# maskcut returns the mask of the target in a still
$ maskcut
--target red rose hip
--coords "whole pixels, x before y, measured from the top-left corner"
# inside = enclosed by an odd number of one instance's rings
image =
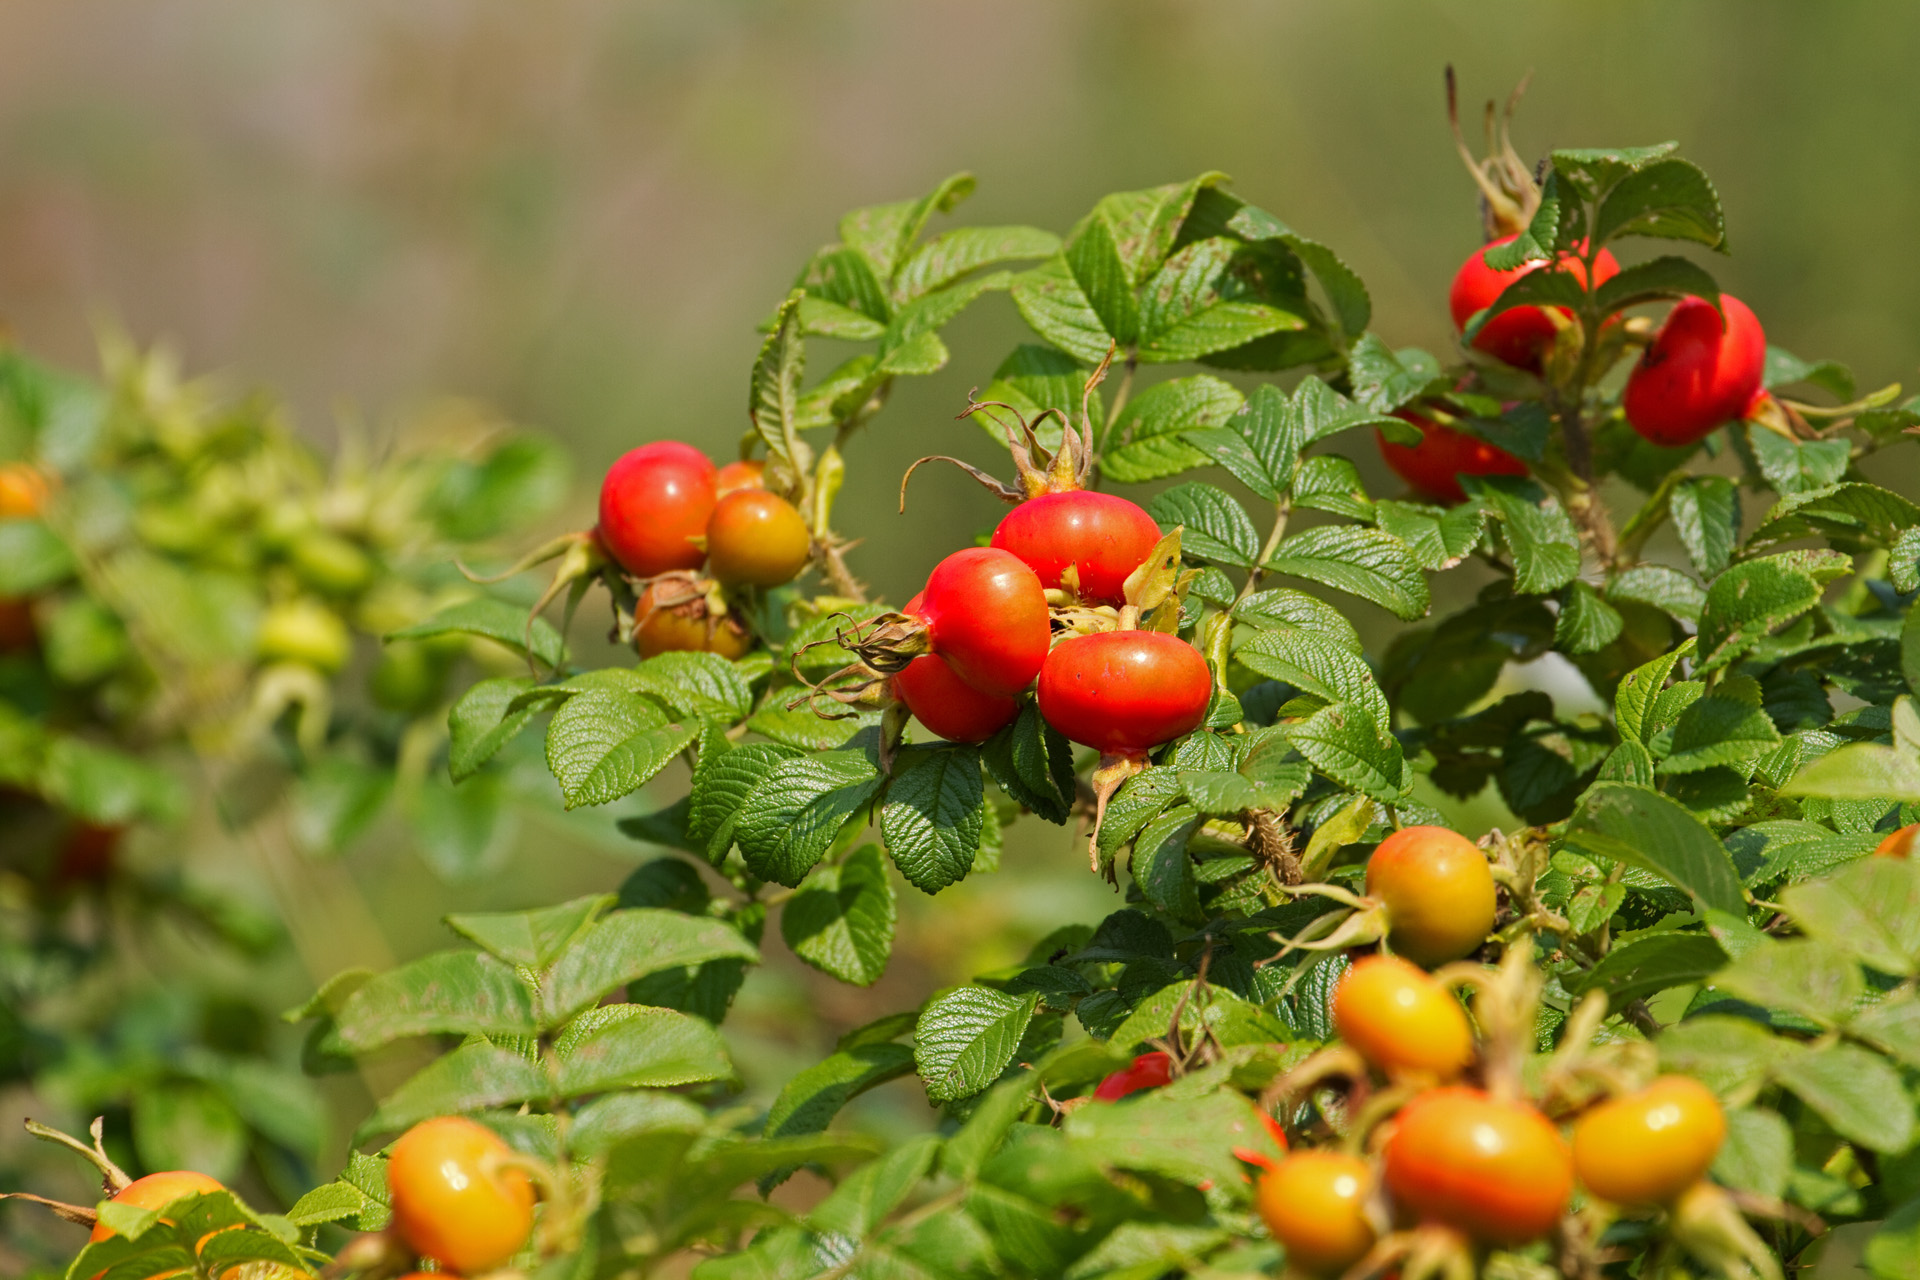
[[[985,741],[1013,721],[1019,709],[1015,698],[984,693],[961,680],[944,659],[931,653],[917,657],[890,679],[893,693],[927,729],[947,742],[976,743]]]
[[[1558,334],[1555,322],[1542,307],[1516,307],[1493,318],[1476,334],[1472,346],[1511,365],[1538,373]],[[1510,235],[1490,242],[1471,254],[1457,272],[1449,292],[1449,307],[1456,330],[1461,332],[1472,315],[1491,305],[1507,287],[1524,275],[1548,265],[1538,260],[1507,271],[1496,271],[1484,262],[1486,251],[1507,244],[1516,237]],[[1619,273],[1618,263],[1610,253],[1602,248],[1594,263],[1593,282],[1596,286]],[[1586,283],[1586,269],[1579,260],[1570,256],[1562,259],[1562,267]],[[1566,308],[1556,308],[1566,316]]]
[[[1733,296],[1722,293],[1718,310],[1704,298],[1688,297],[1674,307],[1628,379],[1622,402],[1628,422],[1643,438],[1664,448],[1693,444],[1724,423],[1744,417],[1763,393],[1766,342],[1763,328],[1751,310]]]
[[[716,502],[716,469],[704,454],[684,443],[663,440],[636,448],[615,462],[606,474],[600,496],[598,534],[602,546],[623,569],[637,577],[648,578],[673,570],[698,568],[706,553],[689,538],[703,535]]]
[[[1031,567],[1047,589],[1060,588],[1069,569],[1077,576],[1080,597],[1095,604],[1123,604],[1123,585],[1127,577],[1149,557],[1162,536],[1158,524],[1142,507],[1119,496],[1084,490],[1045,493],[1019,504],[1002,520],[992,536],[992,546],[1011,552]]]
[[[1450,504],[1466,500],[1459,476],[1526,475],[1526,463],[1505,450],[1468,433],[1449,428],[1408,410],[1394,414],[1419,428],[1423,437],[1417,445],[1398,444],[1376,431],[1380,452],[1389,467],[1423,497]]]
[[[1138,630],[1099,633],[1068,638],[1053,648],[1040,672],[1037,701],[1044,719],[1071,740],[1110,755],[1136,755],[1195,730],[1204,719],[1211,692],[1210,675],[1204,658],[1190,645],[1170,634]]]

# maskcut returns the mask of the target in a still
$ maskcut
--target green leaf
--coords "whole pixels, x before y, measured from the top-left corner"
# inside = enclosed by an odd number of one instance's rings
[[[1151,766],[1126,780],[1108,804],[1097,840],[1097,849],[1108,862],[1124,847],[1161,811],[1180,796],[1182,791],[1179,772],[1168,767]]]
[[[1305,426],[1297,407],[1276,385],[1262,384],[1248,398],[1244,413],[1234,415],[1229,421],[1230,428],[1241,437],[1270,483],[1265,491],[1236,470],[1235,474],[1269,500],[1277,500],[1290,486],[1305,441]]]
[[[1092,217],[1105,220],[1112,229],[1118,253],[1133,284],[1142,283],[1157,270],[1171,250],[1200,193],[1228,181],[1225,174],[1211,170],[1183,183],[1168,184],[1141,190],[1109,194],[1099,201]]]
[[[75,570],[73,557],[59,537],[42,521],[35,519],[0,519],[0,597],[22,597],[41,591],[69,577]]]
[[[1369,333],[1360,337],[1351,352],[1349,366],[1356,402],[1368,410],[1379,413],[1390,413],[1417,399],[1443,375],[1440,364],[1432,355],[1416,347],[1392,351],[1376,336]]]
[[[800,282],[810,294],[879,322],[887,321],[890,312],[886,290],[880,278],[886,272],[878,270],[863,252],[844,246],[830,246],[819,251],[807,265]],[[785,326],[785,317],[778,314],[770,327],[776,334]]]
[[[1920,1275],[1920,1200],[1909,1200],[1890,1213],[1863,1247],[1860,1266],[1878,1280],[1913,1280]]]
[[[773,461],[804,475],[808,459],[794,454],[805,448],[797,439],[800,392],[804,369],[804,344],[799,332],[798,307],[805,294],[799,288],[790,293],[776,314],[772,329],[758,353],[750,380],[749,419]],[[847,253],[838,261],[850,268],[859,259]],[[824,293],[832,301],[847,303],[849,297]],[[881,314],[872,318],[884,319],[884,301],[880,302]],[[868,293],[877,293],[877,283]]]
[[[364,1192],[348,1183],[336,1181],[323,1184],[303,1194],[289,1209],[286,1216],[297,1227],[305,1228],[358,1216],[363,1213],[371,1202]]]
[[[801,334],[833,337],[849,341],[870,341],[878,338],[887,330],[884,324],[858,310],[818,295],[808,294],[800,300],[795,316]]]
[[[1106,334],[1122,347],[1129,347],[1140,338],[1140,311],[1127,265],[1121,259],[1112,229],[1105,218],[1097,212],[1084,221],[1063,252],[1064,261]]]
[[[983,987],[963,986],[935,998],[926,1005],[914,1028],[914,1060],[931,1102],[947,1102],[969,1097],[989,1086],[1009,1063],[1041,999],[1038,992],[1021,998]]]
[[[1015,277],[1010,291],[1018,309],[1030,327],[1044,339],[1079,360],[1094,364],[1104,358],[1112,342],[1098,314],[1082,289],[1064,255],[1058,255]]]
[[[808,1214],[809,1225],[817,1232],[842,1241],[861,1240],[873,1233],[921,1182],[937,1159],[943,1140],[937,1135],[922,1133],[845,1177],[833,1191]]]
[[[1246,401],[1238,390],[1215,376],[1199,374],[1155,384],[1135,396],[1119,414],[1103,442],[1100,464],[1102,473],[1122,483],[1138,483],[1179,473],[1208,462],[1207,456],[1183,441],[1183,433],[1193,429],[1221,426],[1241,410]]]
[[[1920,961],[1920,881],[1908,860],[1868,857],[1825,877],[1795,885],[1781,893],[1781,903],[1803,932],[1853,956],[1881,972],[1905,976],[1914,973]]]
[[[1710,935],[1689,933],[1664,933],[1642,938],[1614,948],[1571,989],[1576,996],[1596,989],[1607,993],[1611,1009],[1617,1010],[1632,1001],[1660,991],[1701,982],[1727,964],[1727,954]]]
[[[1796,939],[1782,942],[1770,942],[1747,950],[1713,979],[1713,986],[1767,1008],[1799,1014],[1829,1026],[1848,1018],[1865,990],[1856,962],[1841,951],[1815,940]]]
[[[481,597],[444,609],[428,621],[388,634],[386,640],[421,639],[455,633],[480,635],[522,654],[527,653],[528,617],[522,608],[497,599]],[[548,666],[557,668],[567,659],[566,647],[558,632],[543,619],[535,617],[531,626],[532,655]]]
[[[1843,746],[1811,762],[1780,789],[1782,795],[1819,797],[1833,800],[1920,804],[1920,757],[1909,751],[1876,743],[1854,743]]]
[[[753,705],[753,692],[747,679],[733,662],[712,653],[668,652],[654,656],[625,673],[630,691],[652,696],[681,714],[714,718],[730,724],[747,716]]]
[[[1696,296],[1718,303],[1719,289],[1711,274],[1689,260],[1675,256],[1664,256],[1624,269],[1595,289],[1595,301],[1603,317],[1630,307],[1662,299],[1675,299]]]
[[[1182,433],[1182,439],[1228,471],[1260,497],[1270,501],[1279,501],[1287,487],[1286,481],[1275,478],[1242,432],[1229,428],[1203,428]]]
[[[1761,425],[1753,424],[1744,432],[1747,444],[1766,482],[1782,495],[1808,494],[1837,485],[1851,462],[1851,445],[1845,438],[1837,438],[1802,443],[1785,437]]]
[[[1920,590],[1920,526],[1903,531],[1895,541],[1890,554],[1889,575],[1896,589],[1904,594]]]
[[[1362,337],[1371,319],[1371,300],[1362,279],[1327,247],[1298,233],[1264,210],[1248,205],[1240,208],[1226,224],[1229,231],[1251,242],[1277,240],[1290,249],[1313,274],[1331,304],[1339,328],[1347,339]]]
[[[509,964],[534,969],[545,969],[616,900],[612,894],[584,896],[554,907],[522,912],[456,914],[445,917],[447,926]]]
[[[883,974],[892,948],[895,923],[895,897],[879,847],[869,844],[854,850],[841,864],[817,867],[781,912],[781,935],[796,955],[817,969],[856,986],[870,986]]]
[[[960,172],[945,178],[931,193],[919,199],[857,209],[842,216],[837,229],[842,242],[860,251],[880,277],[892,278],[903,269],[902,265],[930,217],[937,212],[948,212],[974,192],[977,182],[970,173]]]
[[[1066,822],[1074,792],[1072,747],[1060,733],[1045,723],[1034,703],[1024,701],[1014,723],[981,746],[981,758],[991,776],[1010,797],[1053,824]]]
[[[1253,671],[1288,683],[1332,702],[1348,702],[1369,717],[1377,736],[1385,739],[1392,723],[1387,701],[1372,671],[1364,659],[1336,643],[1306,630],[1277,630],[1258,633],[1235,651],[1235,659]]]
[[[1196,921],[1202,919],[1192,865],[1186,844],[1204,820],[1191,805],[1176,805],[1148,823],[1135,838],[1131,866],[1134,882],[1147,902],[1173,919]]]
[[[841,1050],[801,1072],[786,1084],[769,1109],[764,1132],[769,1139],[824,1131],[845,1103],[866,1090],[914,1071],[914,1051],[908,1046],[876,1041]]]
[[[1780,1114],[1763,1108],[1749,1107],[1729,1111],[1726,1116],[1727,1128],[1726,1139],[1712,1168],[1714,1178],[1725,1185],[1754,1194],[1778,1198],[1784,1193],[1793,1165],[1793,1142],[1791,1130]]]
[[[451,708],[448,719],[450,733],[449,770],[454,782],[463,781],[475,773],[530,722],[541,709],[537,703],[527,703],[515,712],[508,709],[514,700],[534,687],[534,681],[525,677],[497,677],[476,682]]]
[[[548,1097],[551,1087],[540,1067],[518,1052],[475,1040],[435,1060],[389,1095],[356,1131],[356,1143],[372,1134],[398,1131],[435,1116],[468,1113]]]
[[[1842,544],[1863,544],[1889,547],[1920,523],[1920,507],[1900,496],[1872,484],[1850,482],[1786,495],[1770,509],[1764,522],[1747,542],[1750,551],[1815,535]]]
[[[1308,769],[1298,762],[1278,767],[1272,776],[1261,778],[1248,777],[1245,773],[1207,770],[1178,770],[1177,775],[1181,792],[1200,812],[1213,816],[1232,816],[1260,808],[1284,811],[1305,789],[1311,778]],[[1110,801],[1108,818],[1111,822],[1112,806]]]
[[[1462,477],[1463,486],[1484,505],[1495,520],[1515,564],[1515,591],[1527,594],[1543,594],[1564,586],[1579,573],[1581,558],[1579,538],[1569,517],[1554,498],[1531,481],[1516,477]]]
[[[705,842],[708,860],[718,866],[732,845],[734,831],[747,797],[781,762],[799,758],[800,752],[788,746],[772,743],[751,743],[727,749],[725,738],[715,735],[713,742],[702,749],[693,774],[688,830],[691,840]]]
[[[1580,277],[1567,268],[1543,266],[1527,272],[1505,287],[1495,300],[1468,321],[1463,331],[1463,341],[1470,343],[1490,320],[1514,308],[1530,306],[1551,306],[1577,310],[1586,306],[1587,294]]]
[[[733,835],[750,870],[762,878],[794,888],[821,859],[847,822],[864,811],[886,781],[863,750],[845,750],[782,761],[751,791]]]
[[[1689,638],[1676,648],[1636,668],[1623,677],[1616,689],[1616,721],[1622,736],[1645,743],[1658,726],[1649,721],[1654,707],[1678,663],[1692,652],[1693,640]]]
[[[1877,1152],[1896,1153],[1907,1150],[1914,1138],[1914,1107],[1903,1086],[1899,1074],[1881,1057],[1849,1043],[1810,1049],[1791,1055],[1776,1068],[1776,1078],[1831,1125],[1839,1135]]]
[[[919,246],[900,266],[892,284],[895,301],[905,302],[945,286],[979,268],[1011,261],[1048,258],[1060,252],[1059,237],[1038,228],[1018,226],[961,227],[946,232]]]
[[[1202,482],[1192,481],[1179,484],[1155,496],[1148,506],[1148,511],[1167,533],[1177,526],[1183,527],[1181,547],[1184,558],[1248,569],[1259,556],[1259,536],[1243,506],[1220,488]]]
[[[1234,620],[1263,631],[1297,629],[1313,633],[1357,656],[1364,651],[1354,626],[1337,608],[1307,593],[1288,588],[1276,588],[1254,593],[1233,606]]]
[[[1802,383],[1826,390],[1838,401],[1846,402],[1855,399],[1855,385],[1852,373],[1846,366],[1834,361],[1808,362],[1779,347],[1768,345],[1766,352],[1762,386],[1769,390]]]
[[[549,724],[546,743],[548,765],[560,787],[567,808],[609,803],[636,790],[658,773],[698,735],[698,724],[672,724],[654,703],[639,696],[610,689],[590,689],[572,696],[556,710]]]
[[[1635,603],[1644,604],[1689,622],[1697,621],[1705,602],[1705,593],[1699,585],[1679,571],[1666,566],[1640,565],[1614,575],[1608,583],[1605,594],[1610,603]]]
[[[792,710],[776,705],[767,705],[755,711],[746,724],[748,728],[784,746],[805,751],[827,751],[844,746],[856,733],[879,723],[878,713],[865,712],[842,719],[824,719],[805,706]],[[845,664],[843,653],[838,664]]]
[[[1707,1015],[1687,1019],[1664,1030],[1655,1042],[1663,1069],[1696,1076],[1716,1092],[1725,1094],[1762,1079],[1792,1048],[1791,1042],[1773,1036],[1765,1026],[1749,1018],[1720,1015]]]
[[[1299,508],[1326,511],[1358,520],[1373,520],[1374,504],[1366,492],[1357,468],[1349,459],[1335,455],[1319,455],[1305,459],[1300,466],[1293,482],[1294,505]]]
[[[1376,603],[1404,621],[1424,616],[1430,605],[1429,589],[1410,548],[1398,539],[1379,530],[1350,525],[1323,525],[1284,539],[1266,563],[1267,569],[1320,583]]]
[[[702,1019],[670,1010],[630,1004],[590,1011],[604,1016],[590,1033],[573,1040],[563,1036],[564,1050],[556,1043],[557,1066],[555,1088],[559,1096],[570,1097],[621,1090],[670,1087],[705,1081],[731,1079],[735,1073],[724,1042],[718,1031]]]
[[[1754,762],[1780,745],[1782,738],[1764,708],[1730,698],[1710,696],[1691,703],[1675,724],[1670,754],[1658,767],[1662,774],[1692,773],[1720,765],[1750,770]]]
[[[1081,1106],[1067,1116],[1062,1126],[1071,1146],[1105,1166],[1164,1176],[1189,1185],[1239,1186],[1244,1173],[1232,1149],[1237,1146],[1258,1150],[1272,1145],[1253,1106],[1237,1091],[1227,1090],[1196,1096],[1179,1096],[1168,1090],[1157,1090],[1132,1097],[1115,1106]]]
[[[1237,285],[1229,270],[1239,246],[1229,238],[1219,237],[1195,242],[1176,252],[1143,288],[1138,358],[1145,363],[1186,361],[1237,348],[1272,333],[1306,328],[1305,321],[1289,312],[1259,302],[1221,297],[1221,289]]]
[[[1646,166],[1669,155],[1677,149],[1678,143],[1667,142],[1644,147],[1624,148],[1584,148],[1558,149],[1551,153],[1553,168],[1557,177],[1583,198],[1592,199],[1603,194],[1624,178]]]
[[[1554,642],[1556,648],[1565,653],[1580,655],[1595,653],[1618,638],[1624,626],[1623,616],[1586,583],[1576,580],[1567,585],[1556,622]]]
[[[1382,738],[1368,712],[1347,703],[1334,703],[1287,727],[1288,740],[1315,768],[1337,782],[1386,803],[1396,804],[1402,801],[1405,766],[1401,745],[1391,737]]]
[[[1704,578],[1711,579],[1728,569],[1740,538],[1741,514],[1737,487],[1728,478],[1717,476],[1689,476],[1679,482],[1669,499],[1670,512],[1677,531],[1695,568]]]
[[[538,1030],[531,991],[513,967],[491,956],[472,951],[445,951],[434,953],[371,978],[348,997],[336,1016],[338,1038],[352,1051],[365,1052],[399,1038],[435,1033],[529,1035]]]
[[[1699,820],[1672,799],[1642,787],[1618,783],[1598,783],[1591,787],[1567,830],[1567,842],[1587,852],[1643,868],[1690,893],[1705,906],[1737,915],[1745,910],[1740,882],[1725,848]]]
[[[1715,248],[1725,248],[1725,225],[1718,195],[1705,173],[1688,161],[1671,156],[1645,165],[1620,178],[1601,200],[1594,219],[1593,242],[1602,245],[1622,236],[1641,236],[1691,241]]]
[[[1709,588],[1699,624],[1696,671],[1703,674],[1727,665],[1779,626],[1813,608],[1820,598],[1821,588],[1811,575],[1787,564],[1786,557],[1771,557],[1738,564],[1716,578]]]
[[[959,880],[971,869],[982,838],[984,789],[979,752],[974,747],[949,745],[937,747],[909,747],[900,752],[878,818],[889,853],[908,882],[930,895]]]
[[[614,989],[655,972],[730,958],[757,964],[758,952],[736,929],[722,921],[692,917],[670,910],[640,908],[612,912],[566,947],[543,984],[539,1004],[539,1026],[552,1027],[566,1022]]]
[[[1393,500],[1380,500],[1373,503],[1373,516],[1378,528],[1408,544],[1420,568],[1430,572],[1456,567],[1480,544],[1486,529],[1487,513],[1478,505],[1464,504],[1448,510]]]

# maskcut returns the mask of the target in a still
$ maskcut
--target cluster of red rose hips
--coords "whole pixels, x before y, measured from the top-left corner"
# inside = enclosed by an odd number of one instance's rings
[[[1141,580],[1163,544],[1162,530],[1147,512],[1127,499],[1082,488],[1088,451],[1077,433],[1068,429],[1059,452],[1042,464],[1009,432],[1023,488],[998,488],[1017,504],[993,532],[990,546],[965,548],[944,558],[900,612],[883,615],[846,639],[868,681],[862,699],[892,698],[941,739],[981,743],[1016,719],[1022,695],[1033,688],[1042,717],[1070,740],[1136,766],[1147,750],[1188,733],[1202,723],[1211,693],[1211,676],[1200,652],[1167,630],[1142,629]],[[788,500],[764,488],[762,464],[740,461],[718,469],[699,451],[679,442],[657,442],[634,449],[613,465],[603,482],[594,544],[639,585],[633,640],[643,658],[670,650],[703,650],[734,659],[753,642],[728,594],[742,586],[769,587],[789,581],[810,562],[812,545],[804,519]]]
[[[764,487],[764,464],[748,459],[717,468],[702,452],[681,442],[661,441],[634,448],[613,464],[603,480],[595,535],[600,552],[645,585],[635,607],[634,645],[643,658],[674,650],[707,651],[735,659],[751,648],[751,634],[726,599],[730,589],[779,586],[795,578],[812,558],[812,540],[804,518],[790,501]]]
[[[1718,305],[1699,297],[1687,297],[1673,307],[1630,373],[1622,400],[1626,421],[1640,436],[1658,447],[1691,445],[1725,423],[1752,416],[1764,404],[1765,333],[1751,309],[1735,297],[1721,293]],[[1415,410],[1396,413],[1422,430],[1421,442],[1408,446],[1379,437],[1380,450],[1390,468],[1423,496],[1446,502],[1465,500],[1458,476],[1525,475],[1526,464],[1508,451],[1468,433],[1444,426]],[[1473,348],[1517,369],[1540,375],[1570,314],[1566,309],[1528,306],[1509,309],[1486,322],[1472,339]],[[1520,277],[1548,265],[1538,260],[1504,271],[1486,264],[1486,252],[1512,242],[1513,234],[1491,240],[1467,258],[1452,282],[1448,303],[1456,331],[1463,332],[1471,317],[1489,306]],[[1620,272],[1615,258],[1604,248],[1593,259],[1591,287],[1596,287]],[[1588,286],[1588,271],[1581,259],[1569,253],[1556,265]]]
[[[896,614],[887,615],[841,641],[859,660],[856,669],[885,679],[888,692],[930,731],[952,742],[983,742],[1016,719],[1022,695],[1032,687],[1041,718],[1071,741],[1101,752],[1104,769],[1095,775],[1096,790],[1107,795],[1144,762],[1147,751],[1195,730],[1204,720],[1212,691],[1212,677],[1201,653],[1174,633],[1179,604],[1167,592],[1178,565],[1177,535],[1165,535],[1147,511],[1124,498],[1083,488],[1092,452],[1086,434],[1066,426],[1058,449],[1047,457],[1027,423],[1021,421],[1019,434],[1008,424],[1009,448],[1020,479],[1016,487],[979,477],[1014,506],[993,531],[988,546],[956,550],[934,567],[923,588]]]

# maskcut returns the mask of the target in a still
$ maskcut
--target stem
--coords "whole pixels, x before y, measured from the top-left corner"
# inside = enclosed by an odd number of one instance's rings
[[[1290,516],[1290,499],[1283,499],[1275,503],[1275,519],[1269,534],[1245,582],[1229,608],[1229,613],[1253,593],[1266,574],[1266,561],[1273,555],[1284,536]]]
[[[1120,414],[1129,400],[1137,366],[1137,353],[1130,352],[1124,366],[1122,378],[1116,390],[1114,400],[1109,408],[1099,436],[1098,447],[1103,451],[1109,434],[1113,429]]]

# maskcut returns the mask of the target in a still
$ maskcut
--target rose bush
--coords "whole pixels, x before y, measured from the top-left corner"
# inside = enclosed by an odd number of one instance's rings
[[[517,652],[527,669],[472,683],[450,709],[445,764],[459,788],[483,787],[504,747],[543,724],[546,761],[567,807],[616,802],[683,762],[686,794],[622,827],[663,852],[610,892],[526,912],[448,916],[461,944],[385,972],[342,972],[300,1009],[316,1066],[425,1042],[434,1056],[367,1115],[344,1171],[271,1217],[213,1190],[160,1210],[107,1205],[70,1275],[312,1268],[387,1277],[449,1254],[406,1206],[417,1171],[388,1156],[465,1115],[476,1188],[518,1204],[474,1266],[580,1278],[694,1265],[701,1280],[780,1276],[1595,1275],[1676,1268],[1777,1277],[1839,1224],[1860,1223],[1876,1276],[1911,1276],[1920,1245],[1916,1116],[1920,871],[1891,834],[1920,818],[1920,506],[1869,478],[1920,423],[1894,387],[1858,396],[1846,369],[1765,348],[1760,323],[1696,262],[1647,241],[1725,248],[1723,209],[1708,178],[1672,146],[1553,151],[1535,178],[1509,147],[1475,166],[1489,243],[1469,259],[1459,350],[1444,357],[1382,340],[1362,281],[1328,248],[1232,193],[1223,175],[1106,197],[1061,237],[1029,227],[930,228],[973,189],[957,176],[923,199],[853,211],[773,313],[750,379],[747,494],[805,528],[745,559],[709,459],[623,460],[603,491],[599,525],[541,548],[570,613],[601,586],[638,661],[583,668],[545,621],[472,599],[395,634],[406,645],[470,635]],[[1085,835],[1093,870],[1125,891],[1106,919],[1063,924],[1026,958],[854,1030],[760,1112],[737,1108],[723,1020],[771,940],[846,984],[875,983],[893,949],[899,880],[926,895],[996,867],[1006,827],[1031,820]],[[958,409],[1006,447],[1015,483],[977,474],[1015,505],[986,548],[952,547],[902,610],[869,599],[833,515],[854,448],[897,380],[944,367],[943,324],[1001,293],[1034,331]],[[910,1075],[940,1114],[934,1131],[888,1145],[833,1123],[851,1097]],[[1487,447],[1389,459],[1418,495],[1370,494],[1348,449],[1429,449],[1441,429]],[[1436,802],[1491,792],[1515,820],[1455,837]],[[1592,692],[1556,698],[1507,674],[1550,655]],[[1370,657],[1349,612],[1358,600],[1404,623]],[[802,1167],[832,1186],[802,1207],[765,1197]],[[805,357],[829,340],[857,350],[812,380]]]

